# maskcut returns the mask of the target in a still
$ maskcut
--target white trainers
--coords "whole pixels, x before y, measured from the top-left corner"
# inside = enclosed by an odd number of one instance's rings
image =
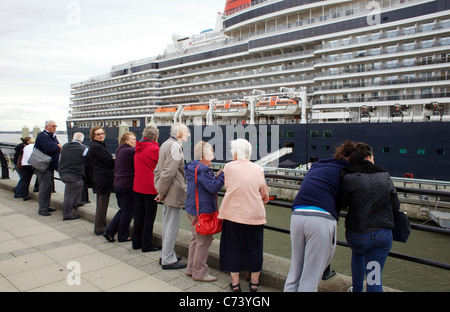
[[[201,279],[193,278],[194,281],[211,282],[218,280],[216,279],[218,278],[210,275],[209,275],[206,277]]]

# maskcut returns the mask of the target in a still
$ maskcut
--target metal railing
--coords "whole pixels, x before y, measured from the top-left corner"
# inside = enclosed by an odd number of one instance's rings
[[[435,267],[441,269],[450,270],[450,264],[399,253],[390,251],[389,256],[391,257]],[[450,199],[450,192],[436,190],[401,187],[397,186],[396,188],[398,193],[407,193],[411,194],[433,196],[441,198],[446,198]],[[424,231],[429,232],[446,235],[450,235],[450,229],[441,228],[437,227],[411,223],[411,228],[414,230]],[[276,174],[265,173],[266,180],[270,178],[293,181],[300,183],[303,181],[304,177],[300,176],[280,175]],[[6,179],[9,178],[8,172],[9,170],[6,158],[0,149],[0,156],[2,171],[2,178]],[[277,200],[269,200],[268,204],[279,207],[287,208],[291,209],[291,203]],[[268,230],[289,234],[290,234],[290,230],[284,228],[268,225],[267,224],[263,227]],[[337,240],[337,245],[349,247],[347,243],[343,241]],[[339,216],[345,218],[347,213],[342,211]],[[219,192],[218,196],[224,196],[226,192]],[[3,171],[6,171],[6,178]],[[219,170],[214,168],[213,168],[213,170]]]
[[[450,264],[404,254],[391,251],[388,255],[391,257],[422,264],[446,270],[450,270]],[[402,187],[396,187],[398,193],[407,193],[419,195],[437,196],[439,197],[450,198],[450,192],[422,189]],[[416,230],[429,232],[446,235],[450,235],[450,229],[441,228],[437,227],[411,223],[412,230]],[[266,180],[268,178],[281,179],[299,182],[303,182],[304,176],[292,176],[272,174],[265,173]],[[287,208],[291,209],[292,207],[291,203],[277,200],[270,200],[267,204],[279,207]],[[263,227],[268,230],[289,234],[290,234],[290,230],[284,228],[268,225],[267,224]],[[337,245],[346,247],[350,247],[346,242],[337,240]],[[342,211],[339,216],[345,218],[347,213]],[[226,192],[219,192],[219,196],[224,196]]]

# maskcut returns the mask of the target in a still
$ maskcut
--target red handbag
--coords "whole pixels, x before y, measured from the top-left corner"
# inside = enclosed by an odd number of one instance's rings
[[[203,235],[212,235],[221,232],[222,226],[223,221],[218,218],[218,212],[217,210],[212,213],[203,213],[199,214],[199,202],[197,184],[197,172],[199,165],[195,168],[195,175],[196,191],[195,198],[197,213],[197,218],[193,224],[197,233]]]

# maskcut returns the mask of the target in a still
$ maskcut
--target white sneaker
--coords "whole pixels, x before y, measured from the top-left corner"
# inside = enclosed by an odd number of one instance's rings
[[[194,281],[211,282],[218,280],[216,279],[218,278],[210,275],[208,275],[208,276],[202,279],[193,278]]]

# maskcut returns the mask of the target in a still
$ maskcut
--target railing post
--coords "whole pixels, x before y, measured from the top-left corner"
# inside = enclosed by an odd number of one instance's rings
[[[8,164],[6,160],[6,158],[3,153],[1,149],[0,150],[0,159],[2,171],[2,179],[9,179],[9,171]]]

